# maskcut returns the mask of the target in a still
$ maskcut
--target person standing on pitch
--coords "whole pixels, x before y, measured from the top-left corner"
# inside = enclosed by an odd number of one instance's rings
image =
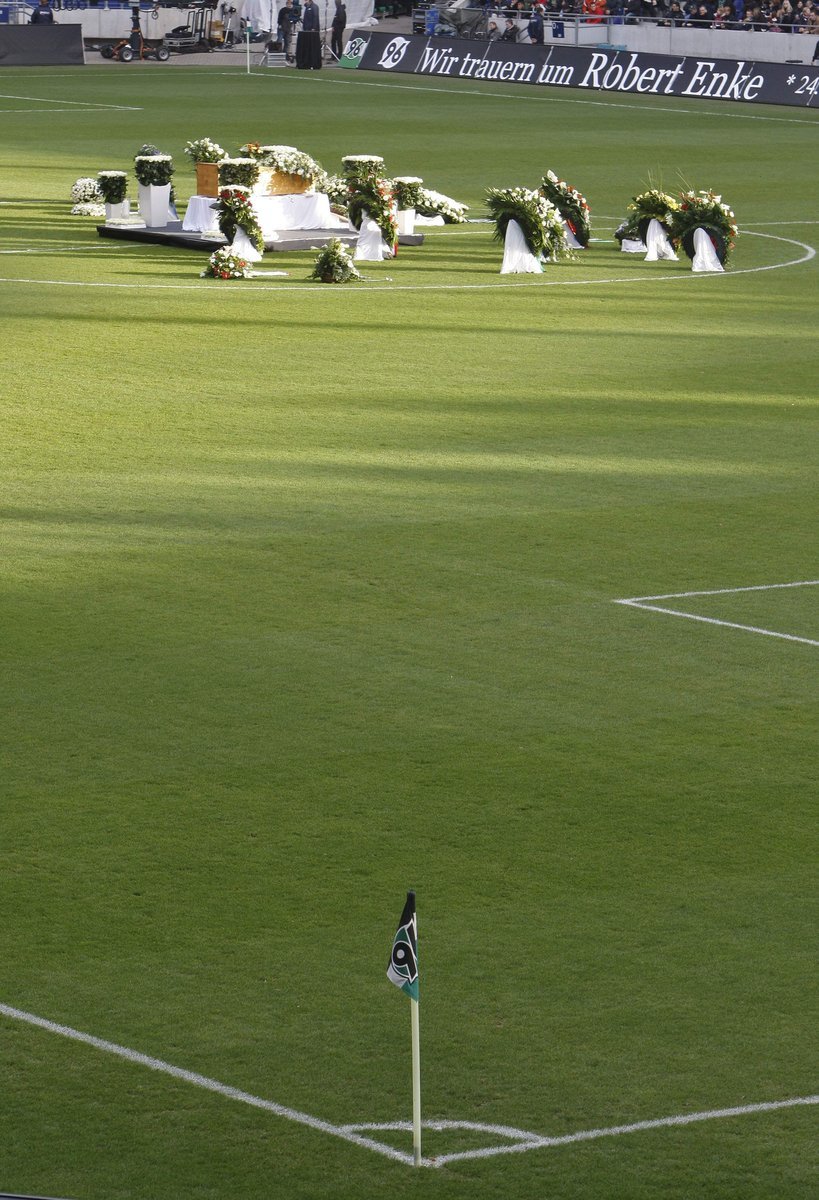
[[[304,7],[302,13],[302,29],[304,33],[320,33],[320,26],[319,11],[317,6],[313,0],[305,0]]]
[[[285,6],[279,10],[277,21],[280,42],[288,63],[294,61],[290,50],[293,31],[296,21],[296,14],[293,7],[293,0],[285,0]]]
[[[336,0],[334,13],[331,24],[331,52],[336,58],[340,60],[343,50],[343,34],[346,27],[346,7],[342,0]]]

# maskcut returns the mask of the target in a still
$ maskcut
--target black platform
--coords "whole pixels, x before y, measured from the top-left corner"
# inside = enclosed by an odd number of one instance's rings
[[[174,221],[160,228],[98,224],[97,231],[100,237],[128,241],[173,246],[211,253],[226,243],[207,238],[196,232],[182,230],[182,221]],[[355,245],[358,235],[355,230],[343,230],[321,229],[317,230],[278,230],[278,241],[265,243],[265,251],[286,252],[310,250],[322,247],[336,237],[345,245]],[[399,246],[415,246],[423,244],[424,238],[423,234],[399,236]]]

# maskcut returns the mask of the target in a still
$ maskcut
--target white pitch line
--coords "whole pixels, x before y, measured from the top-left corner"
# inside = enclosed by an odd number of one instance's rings
[[[0,1004],[0,1014],[30,1024],[75,1041],[80,1042],[133,1063],[170,1076],[203,1089],[269,1112],[286,1119],[374,1151],[394,1160],[413,1165],[413,1156],[363,1136],[344,1127],[338,1126],[306,1113],[261,1098],[215,1080],[173,1065],[162,1060],[49,1020],[4,1004]]]
[[[791,588],[819,586],[818,580],[731,588],[701,590],[624,599],[616,599],[614,603],[647,611],[662,613],[713,625],[737,629],[783,640],[819,647],[819,640],[812,639],[740,623],[705,616],[646,602],[659,600],[730,594]]]
[[[661,1128],[682,1126],[705,1121],[769,1112],[800,1106],[811,1106],[819,1103],[819,1094],[782,1100],[676,1115],[605,1128],[592,1129],[555,1137],[542,1137],[534,1141],[521,1142],[508,1146],[490,1147],[438,1156],[429,1164],[438,1167],[457,1160],[492,1157],[508,1153],[521,1153],[534,1149],[559,1146]]]
[[[0,93],[0,99],[11,99],[48,104],[62,104],[86,108],[103,109],[122,111],[142,111],[142,109],[124,105],[106,104],[99,102],[73,101],[63,98],[53,100],[48,98],[33,96]],[[1,114],[9,110],[0,110]],[[42,111],[40,110],[28,110],[32,111]]]
[[[573,287],[664,282],[729,280],[738,276],[787,268],[812,260],[816,255],[816,248],[792,238],[748,231],[747,236],[767,238],[796,246],[806,251],[801,257],[775,264],[737,269],[722,273],[695,274],[691,271],[680,271],[674,274],[657,275],[649,273],[626,277],[572,280],[548,279],[543,276],[515,283],[497,281],[475,284],[393,284],[386,281],[375,281],[372,287],[365,283],[343,293],[345,301],[356,295],[365,295],[374,290],[381,292],[460,291],[561,287]],[[200,283],[172,284],[127,283],[0,277],[0,283],[13,283],[33,285],[126,290],[192,290],[213,292],[209,285]],[[253,287],[252,292],[318,292],[327,295],[341,295],[341,289],[329,290],[326,285],[277,284]],[[219,286],[219,297],[241,294],[246,297],[251,294],[247,289]]]
[[[411,1131],[410,1122],[346,1124],[336,1125],[306,1113],[264,1099],[162,1060],[5,1004],[0,1003],[0,1015],[26,1023],[228,1098],[268,1112],[369,1150],[406,1165],[413,1165],[413,1155],[363,1135],[365,1131]],[[682,1126],[697,1122],[767,1112],[819,1103],[819,1095],[807,1096],[664,1117],[611,1127],[591,1129],[554,1137],[545,1136],[507,1126],[486,1124],[468,1121],[432,1120],[424,1122],[425,1128],[441,1131],[464,1129],[488,1133],[514,1140],[508,1144],[452,1153],[422,1160],[422,1165],[437,1168],[454,1161],[488,1157],[568,1144],[665,1127]]]
[[[727,111],[691,109],[656,105],[643,105],[625,102],[584,99],[554,95],[555,87],[548,89],[547,102],[622,109],[635,109],[651,114],[656,112],[687,115],[721,117],[759,121],[813,125],[819,124],[816,120],[807,120],[796,118],[773,117]],[[313,78],[314,82],[325,86],[336,85],[365,87],[443,93],[451,97],[476,96],[493,99],[543,100],[543,93],[511,93],[489,92],[465,88],[452,89],[439,87],[369,81],[359,79],[340,79],[333,77]],[[252,71],[251,78],[270,78],[268,73]],[[298,82],[304,82],[290,73],[286,73],[281,77]]]

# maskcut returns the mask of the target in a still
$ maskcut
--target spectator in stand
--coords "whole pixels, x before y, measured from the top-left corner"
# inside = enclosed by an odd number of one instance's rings
[[[662,23],[663,19],[666,15],[666,8],[663,0],[644,0],[644,19],[658,24]]]
[[[714,14],[712,25],[712,29],[726,29],[730,28],[732,21],[732,11],[729,5],[725,4],[717,8]]]
[[[501,40],[508,42],[517,42],[519,32],[518,27],[513,20],[507,18],[504,30],[501,36]]]
[[[583,0],[582,12],[587,19],[587,24],[594,25],[603,23],[604,18],[607,13],[606,0]]]
[[[490,20],[487,29],[487,40],[491,42],[498,41],[501,37],[501,33],[496,22],[494,20]]]
[[[527,28],[527,33],[531,43],[539,45],[544,45],[544,33],[543,6],[537,3],[531,13]]]
[[[625,24],[631,25],[639,23],[643,15],[643,5],[642,0],[626,0],[624,8]]]
[[[39,0],[39,6],[31,13],[30,24],[54,24],[54,15],[50,5],[49,0]]]

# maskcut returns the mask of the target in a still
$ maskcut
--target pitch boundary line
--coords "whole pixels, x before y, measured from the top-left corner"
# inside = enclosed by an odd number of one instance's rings
[[[746,236],[766,238],[794,245],[806,251],[801,257],[778,263],[755,267],[742,268],[723,273],[696,274],[690,271],[661,275],[644,274],[628,277],[611,277],[603,279],[549,280],[540,275],[535,279],[515,283],[491,282],[476,284],[394,284],[388,276],[382,281],[373,281],[374,286],[367,286],[366,282],[351,290],[343,290],[344,297],[380,292],[463,291],[564,286],[570,287],[663,282],[668,281],[730,279],[738,276],[782,269],[808,262],[816,256],[816,248],[795,239],[763,233],[755,233],[749,230]],[[124,290],[190,290],[211,292],[209,285],[201,283],[177,284],[128,283],[15,278],[0,277],[0,283]],[[319,292],[340,295],[340,289],[333,290],[322,284],[308,285],[281,284],[277,285],[258,285],[251,290],[232,287],[220,287],[220,296],[266,292]]]
[[[721,595],[748,592],[804,587],[819,586],[819,580],[812,580],[764,585],[689,591],[649,596],[615,599],[614,603],[647,611],[656,612],[714,625],[741,630],[788,641],[819,647],[819,640],[799,636],[740,623],[714,618],[648,602],[653,601],[690,598],[701,596]]]
[[[0,100],[11,99],[27,101],[51,105],[60,104],[75,106],[70,109],[60,110],[47,109],[15,110],[8,110],[0,109],[0,115],[10,112],[24,111],[29,112],[40,112],[90,110],[143,111],[141,107],[112,104],[106,104],[101,102],[75,101],[62,98],[53,100],[48,98],[33,96],[0,93]]]
[[[0,1003],[0,1015],[32,1025],[198,1087],[265,1111],[372,1151],[395,1161],[413,1166],[413,1155],[365,1135],[372,1132],[411,1130],[410,1122],[349,1124],[337,1125],[307,1113],[273,1102],[154,1057],[5,1004]],[[510,1139],[509,1144],[451,1153],[423,1160],[423,1166],[438,1167],[459,1160],[494,1157],[503,1154],[568,1144],[665,1127],[682,1126],[696,1122],[818,1104],[819,1094],[670,1116],[604,1128],[597,1128],[554,1137],[545,1136],[507,1126],[482,1124],[468,1121],[430,1120],[423,1123],[426,1128],[438,1131],[462,1129],[488,1133]]]

